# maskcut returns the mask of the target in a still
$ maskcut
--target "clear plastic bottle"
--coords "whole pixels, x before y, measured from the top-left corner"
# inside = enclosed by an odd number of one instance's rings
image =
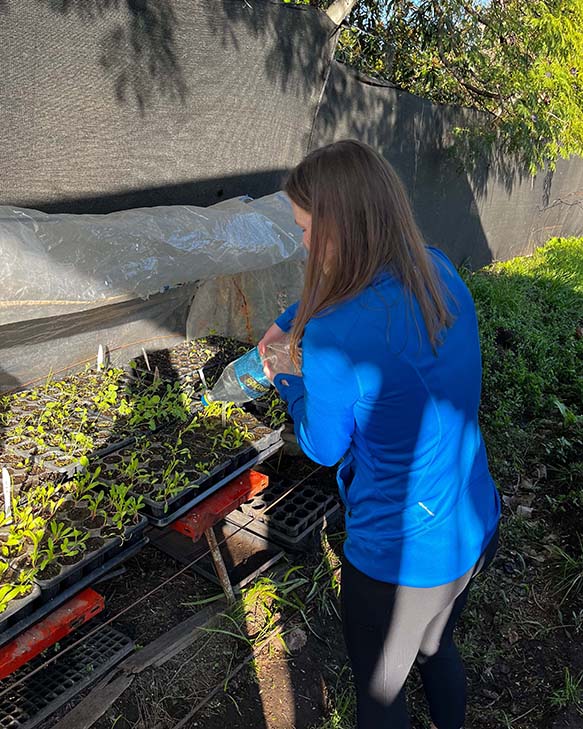
[[[256,347],[228,365],[212,389],[206,391],[202,398],[203,405],[215,401],[233,402],[237,404],[241,404],[257,398],[266,393],[270,388],[272,384],[263,371],[263,362],[266,360],[281,371],[293,371],[289,356],[289,347],[286,343],[285,344],[268,345],[266,355],[263,359]]]
[[[271,385],[263,370],[263,361],[256,346],[255,348],[231,363],[226,367],[213,388],[205,393],[202,399],[203,405],[215,401],[233,402],[239,404],[250,401],[262,395],[268,391]]]

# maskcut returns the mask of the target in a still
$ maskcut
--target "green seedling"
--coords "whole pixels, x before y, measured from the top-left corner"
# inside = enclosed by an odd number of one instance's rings
[[[65,497],[60,488],[52,482],[48,482],[37,486],[26,494],[25,503],[31,508],[33,512],[48,518],[56,512],[64,502]]]
[[[23,597],[30,592],[32,586],[32,582],[35,572],[34,570],[21,570],[18,575],[17,579],[13,582],[0,585],[0,613],[5,611],[13,600]]]
[[[286,421],[287,415],[286,403],[277,396],[273,396],[270,401],[266,414],[266,415],[269,420],[270,427],[274,428],[280,426]]]
[[[111,485],[109,495],[109,503],[113,524],[120,533],[123,533],[125,526],[134,523],[136,517],[144,505],[144,501],[141,495],[137,497],[129,494],[129,486],[123,483]]]
[[[105,491],[88,492],[82,497],[81,501],[85,503],[89,510],[91,519],[94,520],[99,516],[106,516],[106,512],[103,503],[105,499]]]
[[[105,486],[104,481],[100,479],[102,468],[99,466],[92,471],[85,471],[76,474],[72,480],[67,485],[68,490],[76,501],[82,500],[85,495],[100,489]]]
[[[188,488],[190,484],[189,480],[185,473],[178,471],[174,471],[165,475],[163,479],[163,488],[156,492],[154,499],[160,502],[166,502],[173,497]],[[166,503],[164,507],[164,511],[167,512],[168,508],[168,503]]]
[[[71,534],[63,538],[59,544],[59,556],[68,558],[75,557],[85,551],[86,547],[86,543],[89,537],[89,533],[86,531],[82,531],[77,529],[73,529]]]
[[[211,438],[211,441],[213,448],[219,447],[225,450],[236,450],[242,447],[244,443],[250,441],[252,437],[246,426],[241,427],[233,424],[226,427],[222,432]]]

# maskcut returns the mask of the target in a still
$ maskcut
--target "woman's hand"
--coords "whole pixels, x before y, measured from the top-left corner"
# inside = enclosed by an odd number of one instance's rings
[[[263,361],[263,370],[266,376],[272,384],[277,374],[283,374],[274,365],[268,358]],[[284,384],[287,385],[287,381],[284,380]]]
[[[288,335],[278,325],[274,323],[265,333],[264,335],[257,345],[259,353],[263,358],[266,354],[266,347],[271,344],[284,343]]]
[[[273,383],[275,377],[279,374],[292,374],[300,375],[291,361],[289,354],[289,334],[283,331],[275,322],[267,331],[257,346],[260,354],[263,360],[263,370],[268,379]]]

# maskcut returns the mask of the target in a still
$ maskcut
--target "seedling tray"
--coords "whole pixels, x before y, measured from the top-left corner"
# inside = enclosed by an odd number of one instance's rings
[[[183,492],[177,496],[189,496],[188,500],[184,501],[180,506],[173,507],[173,511],[168,510],[163,516],[157,517],[144,512],[151,524],[160,527],[166,526],[184,514],[196,505],[246,470],[265,460],[279,450],[282,444],[281,439],[266,449],[260,452],[256,452],[249,460],[230,471],[219,480],[203,491],[197,491],[194,495],[191,491]]]
[[[50,601],[61,592],[76,584],[86,576],[90,575],[97,569],[128,549],[139,540],[147,524],[147,518],[141,517],[138,524],[126,530],[126,537],[123,542],[119,536],[106,539],[104,544],[98,549],[90,553],[77,563],[63,567],[58,575],[48,580],[35,579],[36,584],[40,587],[41,593],[40,598],[42,603]],[[89,531],[90,536],[97,536],[99,529]]]
[[[268,537],[278,543],[291,548],[297,548],[320,526],[331,518],[340,509],[337,497],[321,490],[317,484],[304,484],[287,494],[291,486],[283,482],[272,482],[266,490],[243,504],[227,517],[229,521],[264,537]]]
[[[59,449],[51,448],[40,453],[8,445],[7,448],[9,454],[13,454],[24,459],[28,458],[32,461],[40,466],[47,471],[67,477],[71,477],[84,468],[77,457],[67,454]],[[130,436],[126,438],[107,444],[100,448],[87,454],[87,457],[93,460],[99,459],[132,443],[134,438]],[[61,461],[68,461],[70,462],[66,465],[55,465]]]
[[[90,684],[114,666],[133,650],[134,644],[132,640],[109,626],[103,626],[96,632],[90,634],[94,629],[94,623],[81,628],[72,635],[61,642],[61,647],[65,648],[82,639],[82,643],[76,646],[37,673],[30,675],[33,670],[41,666],[47,659],[43,653],[13,674],[8,681],[3,682],[3,689],[14,684],[14,689],[0,699],[0,729],[32,729]],[[23,679],[22,683],[15,684]]]
[[[146,352],[148,363],[142,354],[134,358],[135,370],[152,374],[157,366],[161,378],[171,381],[182,380],[182,375],[196,374],[198,370],[207,367],[224,368],[227,364],[251,349],[253,345],[237,340],[214,335],[186,341],[170,349],[151,350]]]
[[[55,481],[59,480],[59,476],[53,472],[35,464],[19,465],[24,459],[17,454],[5,452],[0,455],[0,466],[7,468],[11,477],[13,497],[18,499],[21,494],[35,487],[42,482],[51,480]],[[4,511],[4,501],[3,494],[0,493],[0,509]]]
[[[178,494],[163,502],[153,499],[148,496],[143,496],[145,506],[143,512],[153,524],[155,520],[165,520],[169,514],[172,514],[179,509],[185,504],[193,505],[193,493],[197,493],[203,492],[208,495],[213,485],[218,482],[224,483],[225,475],[230,472],[231,460],[225,460],[206,475],[195,474],[197,477],[192,481],[188,487]]]
[[[0,614],[0,632],[4,631],[12,625],[25,618],[29,615],[34,612],[36,606],[38,605],[41,592],[39,585],[33,584],[31,592],[23,597],[19,599],[12,600],[6,610]]]
[[[4,645],[26,629],[40,620],[83,589],[99,581],[121,564],[141,551],[149,541],[148,537],[140,536],[137,541],[133,541],[130,546],[126,541],[124,548],[116,555],[110,558],[101,565],[82,577],[74,584],[60,592],[47,602],[43,602],[40,590],[36,601],[32,602],[32,609],[27,605],[23,611],[17,615],[11,615],[11,623],[1,622],[6,613],[0,614],[0,646]]]

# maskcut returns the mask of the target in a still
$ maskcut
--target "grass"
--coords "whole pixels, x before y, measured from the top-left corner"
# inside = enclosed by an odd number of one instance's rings
[[[553,239],[530,256],[492,265],[476,273],[462,272],[475,300],[480,329],[483,365],[481,422],[494,478],[505,498],[500,549],[495,565],[476,581],[459,627],[458,643],[468,671],[470,690],[468,725],[480,729],[537,729],[551,726],[557,714],[573,706],[580,713],[583,699],[583,675],[565,666],[570,645],[581,654],[583,637],[583,612],[580,601],[583,588],[583,555],[579,521],[583,506],[583,238]],[[346,729],[354,725],[354,698],[347,669],[338,675],[337,684],[329,689],[331,699],[329,718],[314,729]],[[415,727],[429,726],[417,680],[413,675],[410,705]],[[517,507],[522,504],[529,507],[521,513]]]
[[[564,685],[554,691],[551,697],[551,701],[552,705],[562,709],[572,706],[576,709],[579,714],[583,716],[583,673],[576,677],[571,675],[569,668],[565,668],[564,673]]]
[[[552,239],[532,256],[492,265],[475,274],[464,274],[475,301],[479,321],[483,361],[483,390],[481,420],[494,476],[503,481],[530,470],[541,461],[552,471],[553,478],[568,486],[576,484],[583,474],[580,455],[583,448],[582,426],[583,380],[580,373],[583,356],[583,239]]]

